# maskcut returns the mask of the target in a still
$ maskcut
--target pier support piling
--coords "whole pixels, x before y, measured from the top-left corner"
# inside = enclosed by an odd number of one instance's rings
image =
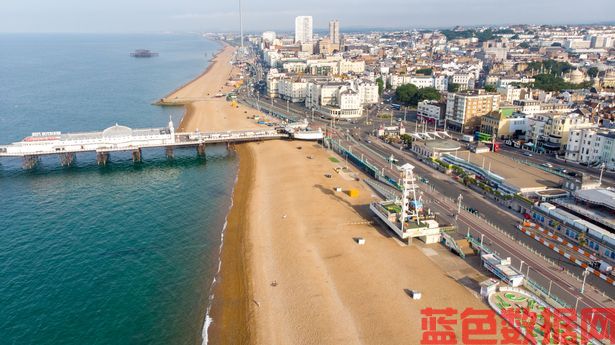
[[[236,153],[236,148],[235,143],[227,143],[227,150],[230,155],[231,153],[231,155]]]
[[[196,145],[196,147],[197,155],[202,158],[205,158],[206,156],[206,145],[203,143]]]
[[[68,166],[72,165],[75,159],[75,153],[61,153],[59,156],[61,166]]]
[[[35,167],[39,162],[40,161],[40,157],[35,155],[27,155],[23,157],[23,163],[22,165],[24,169],[31,169]]]
[[[133,162],[136,163],[141,163],[142,161],[142,152],[140,147],[139,149],[133,150],[132,153]]]
[[[106,166],[108,162],[109,157],[109,153],[107,152],[98,152],[97,155],[97,164],[100,166]]]
[[[166,147],[165,150],[166,157],[169,159],[173,159],[174,157],[174,152],[173,147]]]

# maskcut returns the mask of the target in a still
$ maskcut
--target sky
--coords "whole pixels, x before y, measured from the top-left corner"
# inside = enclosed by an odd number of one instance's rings
[[[292,31],[295,15],[313,15],[315,28],[326,28],[329,20],[339,18],[341,29],[372,28],[422,28],[501,24],[549,24],[615,22],[615,0],[380,0],[243,0],[244,27],[247,32],[260,32],[265,30]],[[16,0],[0,0],[0,32],[144,33],[171,32],[211,32],[238,31],[238,0]]]

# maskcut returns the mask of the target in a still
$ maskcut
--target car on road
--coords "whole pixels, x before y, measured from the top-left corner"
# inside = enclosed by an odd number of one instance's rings
[[[540,164],[543,166],[549,168],[553,168],[553,165],[550,163],[542,163],[544,164]]]
[[[467,209],[468,211],[469,212],[473,214],[478,215],[480,214],[478,210],[473,208],[469,208]]]
[[[532,157],[533,155],[532,153],[528,152],[524,152],[523,155],[527,157]]]

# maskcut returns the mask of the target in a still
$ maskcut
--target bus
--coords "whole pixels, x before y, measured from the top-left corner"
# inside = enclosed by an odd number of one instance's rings
[[[474,137],[475,141],[490,141],[492,140],[492,136],[491,134],[483,133],[479,131],[477,131],[474,133]]]

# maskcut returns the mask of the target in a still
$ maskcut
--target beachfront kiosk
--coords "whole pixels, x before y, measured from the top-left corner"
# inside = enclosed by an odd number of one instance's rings
[[[494,254],[490,254],[484,253],[481,257],[484,267],[495,275],[499,278],[504,282],[513,287],[520,287],[523,283],[524,275],[512,267],[510,258],[502,259]]]
[[[441,229],[438,223],[427,215],[423,209],[421,198],[417,199],[417,188],[413,172],[414,166],[410,164],[405,164],[399,168],[400,172],[401,199],[389,200],[382,202],[374,202],[370,204],[370,209],[392,230],[402,239],[410,242],[412,238],[417,237],[428,244],[436,243],[440,241],[440,235]]]

